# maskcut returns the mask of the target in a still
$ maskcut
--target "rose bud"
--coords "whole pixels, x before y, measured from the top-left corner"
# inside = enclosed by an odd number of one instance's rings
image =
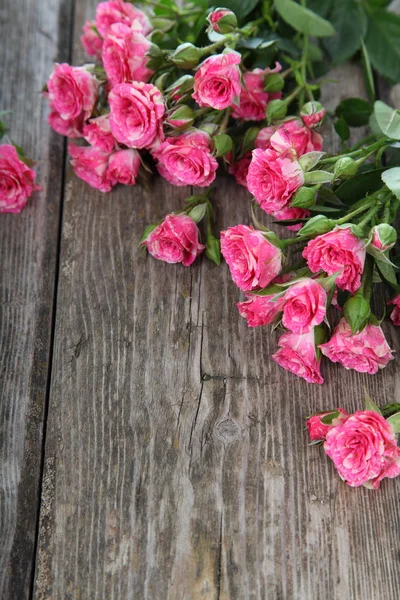
[[[188,74],[184,75],[178,79],[170,86],[164,92],[170,97],[177,102],[187,93],[193,89],[194,81],[194,77]]]
[[[371,309],[369,301],[358,291],[356,294],[348,299],[343,306],[344,316],[351,328],[353,334],[363,329],[366,324],[371,313]]]
[[[36,173],[19,157],[16,149],[13,145],[7,144],[0,145],[0,213],[8,212],[13,213],[19,213],[26,206],[28,199],[34,191],[38,191],[42,189],[35,181]]]
[[[397,294],[392,300],[388,302],[388,305],[394,305],[394,307],[390,315],[390,318],[394,324],[394,325],[399,326],[400,326],[400,294]]]
[[[232,11],[225,8],[217,8],[208,15],[207,19],[210,24],[209,30],[214,31],[220,34],[224,35],[230,33],[237,28],[237,24],[238,26],[236,15]]]
[[[271,93],[275,93],[279,92],[283,89],[285,82],[284,78],[278,73],[274,73],[272,72],[267,75],[265,79],[264,87],[264,91]]]
[[[302,108],[300,112],[300,116],[301,116],[305,125],[311,128],[321,124],[326,112],[325,108],[318,102],[312,101],[305,104]]]
[[[315,196],[318,188],[317,186],[309,187],[301,186],[295,193],[291,201],[290,206],[292,207],[305,208],[309,208],[315,204]]]
[[[279,349],[272,357],[275,362],[288,371],[303,378],[309,383],[323,384],[323,380],[320,370],[321,359],[318,360],[315,345],[315,334],[313,329],[309,333],[297,334],[290,332],[284,333],[280,338],[278,343]]]
[[[324,450],[333,462],[340,476],[349,486],[355,487],[363,486],[374,489],[378,489],[381,481],[384,477],[393,478],[400,474],[400,450],[397,445],[397,440],[393,428],[385,418],[375,411],[357,411],[342,423],[332,428],[327,432],[324,444]]]
[[[389,250],[395,246],[397,239],[397,232],[390,224],[382,223],[372,228],[370,236],[371,236],[371,246],[382,252]]]
[[[347,369],[353,369],[359,372],[374,374],[387,365],[389,361],[393,359],[392,351],[386,340],[381,327],[369,324],[359,333],[353,334],[350,326],[343,317],[335,329],[331,339],[326,343],[319,345],[320,351],[333,362],[337,362],[343,365]]]
[[[162,223],[156,226],[141,243],[149,252],[154,258],[169,263],[181,263],[185,266],[190,266],[198,256],[206,248],[199,241],[199,231],[195,222],[190,217],[185,214],[171,215],[166,216]]]
[[[287,103],[283,100],[278,99],[274,99],[268,103],[266,113],[266,117],[269,123],[274,123],[272,122],[278,121],[282,119],[286,116],[287,112]]]
[[[182,104],[169,112],[166,117],[165,122],[175,129],[182,129],[190,127],[193,124],[195,117],[194,113],[192,109],[186,105]]]
[[[346,178],[353,177],[358,171],[358,165],[356,161],[349,157],[342,157],[337,160],[334,167],[333,180],[341,178]]]
[[[328,412],[321,413],[311,416],[306,423],[310,438],[313,441],[321,441],[325,440],[327,434],[331,428],[340,425],[350,416],[344,409],[338,408],[337,410]]]
[[[202,55],[201,49],[197,48],[193,44],[189,43],[183,43],[178,46],[172,54],[167,57],[168,61],[172,62],[175,65],[180,68],[187,69],[193,69],[198,63]]]

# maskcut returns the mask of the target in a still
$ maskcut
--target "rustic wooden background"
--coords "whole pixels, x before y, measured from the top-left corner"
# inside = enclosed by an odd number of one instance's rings
[[[310,386],[280,369],[269,358],[277,343],[268,329],[249,330],[234,308],[239,296],[224,264],[220,269],[201,259],[191,269],[163,264],[137,251],[136,246],[144,226],[170,210],[177,209],[190,189],[176,189],[156,178],[151,193],[126,187],[104,196],[74,177],[66,161],[65,141],[51,132],[46,123],[47,107],[39,92],[55,61],[84,61],[79,39],[82,23],[94,14],[96,0],[3,0],[0,9],[0,109],[13,111],[9,119],[13,139],[40,161],[38,171],[43,188],[21,215],[0,215],[0,598],[9,600],[48,599],[239,600],[283,599],[398,600],[400,583],[400,533],[398,507],[400,479],[383,484],[381,491],[352,490],[338,479],[331,464],[317,449],[308,447],[302,419],[311,412],[340,405],[351,411],[359,407],[365,386],[379,403],[400,398],[398,359],[375,377],[349,372],[332,364],[324,366],[325,386]],[[220,228],[250,220],[247,194],[222,177],[215,193]],[[341,98],[364,94],[363,77],[356,65],[345,65],[331,74],[335,81],[325,86],[324,101],[331,109]],[[385,328],[390,343],[400,350],[394,327]],[[327,149],[335,148],[332,134],[327,137]],[[400,104],[400,94],[393,90],[391,100]]]

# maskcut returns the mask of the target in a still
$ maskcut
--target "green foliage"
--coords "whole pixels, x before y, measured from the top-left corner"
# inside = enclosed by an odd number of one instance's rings
[[[339,117],[343,117],[346,122],[349,126],[356,127],[368,125],[369,119],[374,109],[370,103],[360,98],[347,98],[338,105],[336,109],[336,115]]]
[[[381,176],[384,170],[385,169],[375,169],[365,173],[361,173],[346,181],[339,186],[335,191],[335,195],[344,203],[350,205],[370,194],[379,190],[382,186]]]
[[[400,81],[400,17],[383,9],[379,8],[370,11],[368,17],[368,31],[365,43],[372,65],[378,72],[394,81]]]
[[[320,37],[332,36],[335,35],[335,30],[331,23],[321,17],[312,11],[298,4],[292,0],[275,0],[274,3],[276,10],[283,20],[297,31],[311,36]]]
[[[377,123],[382,133],[387,136],[396,140],[400,140],[400,113],[396,110],[390,107],[381,101],[376,101],[374,105],[374,114]]]
[[[259,0],[223,0],[217,3],[211,0],[209,2],[209,7],[224,7],[229,9],[233,11],[237,17],[239,21],[243,20],[244,18],[256,8],[259,3]]]
[[[336,32],[336,36],[324,41],[324,47],[328,52],[334,65],[349,59],[359,50],[361,43],[361,39],[365,36],[367,29],[367,18],[364,10],[360,3],[355,0],[335,0],[329,13],[328,17]]]

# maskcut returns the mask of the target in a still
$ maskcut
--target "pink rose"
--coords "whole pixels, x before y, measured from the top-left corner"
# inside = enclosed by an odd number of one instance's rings
[[[309,383],[314,383],[323,384],[323,379],[320,372],[320,359],[317,360],[314,339],[314,329],[309,332],[302,334],[297,334],[289,332],[283,334],[280,338],[278,344],[280,347],[272,357],[279,365],[290,372],[303,378]]]
[[[288,207],[290,208],[285,208],[273,214],[274,218],[279,221],[291,219],[300,219],[309,218],[311,214],[309,210],[297,207]],[[299,231],[302,227],[304,223],[300,223],[296,224],[287,226],[288,229],[294,231]]]
[[[237,286],[244,291],[252,290],[265,287],[280,273],[282,262],[282,254],[280,249],[271,244],[264,236],[261,231],[256,231],[253,227],[240,224],[234,227],[230,227],[225,231],[221,232],[221,251],[230,269],[232,278]]]
[[[57,112],[63,120],[69,120],[76,119],[80,117],[84,120],[89,118],[94,108],[97,98],[99,82],[83,67],[74,67],[67,64],[60,64],[56,63],[51,74],[47,85],[48,91],[46,94],[49,100],[52,110]]]
[[[319,345],[320,351],[333,362],[337,362],[343,365],[347,369],[353,369],[359,372],[373,374],[377,373],[379,369],[384,368],[393,357],[392,352],[386,340],[381,327],[369,324],[359,333],[352,334],[350,326],[344,318],[342,318],[329,341],[323,344]]]
[[[372,228],[370,234],[370,242],[371,246],[380,252],[384,252],[394,247],[397,241],[397,233],[395,228],[390,225],[386,223],[380,223]]]
[[[282,98],[281,92],[270,94],[264,91],[264,82],[267,71],[271,72],[269,69],[265,70],[257,68],[252,71],[246,72],[243,77],[243,84],[241,90],[239,101],[239,106],[235,106],[232,115],[233,118],[250,121],[260,121],[265,119],[265,115],[268,102],[272,99]],[[273,72],[277,72],[275,68]]]
[[[124,150],[120,150],[113,152],[109,158],[107,173],[107,178],[111,181],[112,185],[116,185],[118,183],[126,185],[134,185],[141,165],[140,157],[138,151],[131,149]]]
[[[261,296],[249,296],[247,301],[236,303],[241,316],[246,319],[249,327],[256,327],[269,324],[274,321],[274,320],[279,313],[282,307],[281,296],[280,294],[273,294],[275,295]]]
[[[211,141],[209,135],[205,132],[196,129],[192,129],[176,137],[167,138],[158,148],[154,153],[154,157],[158,160],[157,168],[162,177],[171,183],[178,186],[191,185],[202,187],[208,186],[214,181],[218,164],[217,160],[212,156],[210,146]]]
[[[115,147],[115,139],[111,132],[110,119],[109,113],[90,120],[89,124],[85,125],[83,131],[83,136],[89,144],[96,147],[105,153],[109,154]]]
[[[241,158],[237,161],[233,163],[229,166],[229,173],[235,177],[237,183],[247,189],[247,179],[248,171],[252,156],[251,152],[248,152]]]
[[[112,86],[120,83],[132,81],[148,81],[154,72],[145,66],[149,59],[147,52],[151,44],[140,31],[133,30],[128,26],[121,23],[116,23],[111,26],[104,40],[102,52],[102,59],[108,80]]]
[[[397,446],[396,436],[391,426],[378,412],[367,411],[358,411],[339,425],[330,429],[326,436],[323,449],[333,462],[341,478],[351,487],[358,487],[365,484],[373,489],[379,489],[380,481],[385,477],[394,478],[400,474],[400,450]]]
[[[162,119],[164,115],[165,109],[163,96],[155,85],[140,82],[117,84],[109,94],[110,116],[111,130],[117,141],[131,148],[149,148],[157,144],[163,138],[162,125]]]
[[[31,169],[20,159],[14,146],[7,144],[0,145],[0,213],[8,212],[13,213],[19,213],[26,205],[28,199],[34,191],[38,191],[42,188],[34,182],[37,173]]]
[[[75,119],[64,119],[60,116],[58,112],[52,111],[48,116],[48,122],[51,127],[55,131],[59,134],[67,137],[73,139],[79,138],[83,136],[83,124],[84,122],[82,116]]]
[[[291,151],[287,151],[282,154],[272,149],[263,150],[259,149],[254,149],[252,155],[252,160],[249,167],[247,179],[248,188],[264,211],[270,214],[274,214],[286,207],[296,190],[304,184],[304,174],[300,165]]]
[[[225,34],[229,33],[234,30],[237,26],[237,19],[235,14],[230,10],[223,8],[217,8],[208,15],[207,19],[210,24],[210,29],[216,32],[221,34]]]
[[[84,49],[89,56],[94,56],[98,59],[100,59],[102,50],[103,41],[101,37],[96,30],[96,25],[94,21],[87,21],[83,28],[83,33],[81,36],[81,42]]]
[[[77,176],[81,179],[86,182],[92,187],[104,192],[109,192],[112,188],[112,184],[108,176],[108,167],[109,155],[105,154],[97,148],[88,146],[83,147],[70,143],[68,147],[69,153],[71,157],[71,163]]]
[[[105,37],[113,24],[120,23],[129,26],[146,35],[153,29],[146,15],[142,11],[135,7],[131,3],[120,0],[113,0],[115,1],[102,2],[98,4],[96,11],[96,26],[101,36]]]
[[[194,80],[194,92],[192,96],[201,107],[209,106],[216,109],[221,110],[230,107],[236,97],[239,97],[241,89],[240,80],[240,72],[239,65],[241,61],[241,55],[233,50],[222,54],[211,56],[202,62],[195,75]]]
[[[342,271],[336,280],[336,284],[340,289],[349,291],[353,293],[360,287],[361,281],[361,275],[363,271],[366,253],[365,240],[361,240],[354,235],[349,227],[342,227],[336,226],[332,231],[317,237],[309,242],[303,252],[303,257],[307,260],[308,266],[314,274],[322,270],[329,275]]]
[[[155,258],[170,263],[181,263],[185,266],[190,266],[198,256],[206,248],[199,241],[199,232],[196,223],[188,216],[183,214],[175,215],[172,214],[165,217],[164,221],[153,230],[142,244],[147,247],[148,251]]]
[[[391,313],[390,318],[392,321],[396,326],[400,326],[400,294],[397,294],[392,300],[387,303],[390,305],[394,305],[394,307]]]
[[[332,428],[341,424],[349,417],[348,413],[341,408],[336,409],[338,410],[321,413],[314,415],[307,420],[306,425],[307,426],[310,438],[313,441],[320,441],[325,440],[327,434]],[[340,413],[330,420],[330,424],[326,424],[322,422],[322,419],[330,415],[334,415],[338,412]]]
[[[312,101],[305,104],[301,110],[300,115],[305,125],[310,128],[320,125],[325,116],[326,112],[325,108],[321,104],[317,102]]]
[[[286,328],[295,333],[306,333],[310,331],[324,320],[326,312],[326,307],[327,295],[323,287],[317,281],[310,279],[305,280],[295,283],[288,288],[283,299],[283,312],[282,323]]]
[[[256,148],[267,149],[272,148],[279,152],[283,152],[290,148],[300,157],[304,154],[313,151],[321,151],[323,146],[323,139],[319,134],[305,126],[300,119],[295,118],[284,122],[279,126],[271,126],[261,129],[257,136],[255,144]]]
[[[267,127],[260,129],[257,135],[255,142],[255,148],[265,150],[271,148],[270,141],[271,138],[278,128],[277,126],[272,125]]]

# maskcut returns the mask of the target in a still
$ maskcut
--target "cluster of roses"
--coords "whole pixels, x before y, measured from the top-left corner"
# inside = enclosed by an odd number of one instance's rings
[[[369,409],[350,414],[341,408],[331,411],[314,415],[307,420],[307,427],[311,441],[315,444],[322,444],[326,453],[332,460],[342,480],[352,487],[364,486],[371,489],[378,489],[383,478],[394,478],[400,475],[400,449],[397,445],[398,423],[398,417],[400,413],[395,413],[386,420],[378,407],[368,398]],[[397,411],[400,406],[394,407]]]

